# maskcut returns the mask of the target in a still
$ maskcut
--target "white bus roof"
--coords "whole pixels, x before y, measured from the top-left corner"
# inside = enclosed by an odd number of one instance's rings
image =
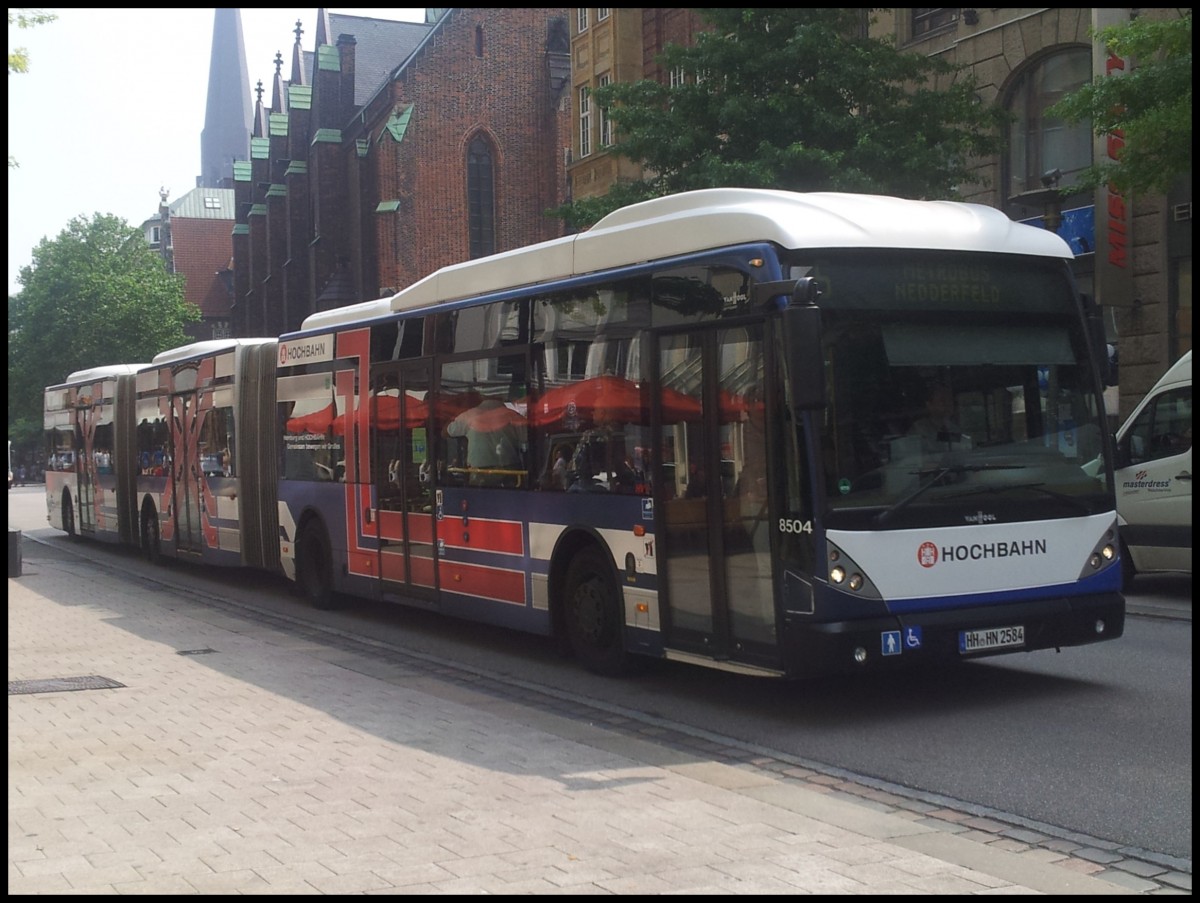
[[[93,382],[99,380],[114,378],[121,375],[132,374],[149,365],[145,364],[118,364],[116,365],[108,365],[84,369],[70,373],[61,385],[65,386],[71,384]]]
[[[273,338],[229,338],[202,341],[160,352],[152,359],[152,365],[159,365],[171,363],[221,352],[241,346],[258,345],[278,341]]]
[[[614,211],[585,232],[441,268],[391,297],[315,313],[303,320],[302,331],[323,329],[493,292],[737,244],[769,241],[787,249],[865,248],[991,252],[1070,259],[1073,255],[1067,243],[1053,232],[1012,221],[999,210],[982,205],[947,201],[919,201],[883,196],[840,193],[803,193],[763,189],[717,188],[680,193],[639,203]]]

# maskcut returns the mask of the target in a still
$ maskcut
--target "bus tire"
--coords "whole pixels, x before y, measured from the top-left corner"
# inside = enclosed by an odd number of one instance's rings
[[[160,527],[157,512],[152,504],[147,504],[143,509],[141,520],[141,546],[144,557],[151,564],[158,564],[161,558],[161,546]]]
[[[77,538],[74,509],[69,491],[64,491],[62,497],[61,506],[62,528],[69,538]]]
[[[598,547],[592,546],[578,550],[568,568],[565,583],[563,619],[570,648],[578,661],[589,671],[607,676],[623,676],[632,670],[632,656],[625,650],[619,595],[612,573],[612,567]]]
[[[329,540],[324,529],[318,520],[312,518],[302,527],[296,547],[296,574],[297,586],[301,594],[318,610],[330,610],[337,607],[337,597],[333,590],[332,573],[332,558]]]

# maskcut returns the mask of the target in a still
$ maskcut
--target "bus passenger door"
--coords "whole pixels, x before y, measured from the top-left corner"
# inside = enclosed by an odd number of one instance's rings
[[[770,666],[776,661],[777,624],[768,504],[766,419],[762,327],[757,325],[660,336],[658,358],[660,385],[686,393],[702,401],[703,416],[673,423],[665,407],[660,417],[657,447],[662,458],[656,491],[660,545],[660,591],[665,597],[663,628],[667,647],[707,658]]]
[[[429,361],[389,363],[372,370],[372,422],[375,428],[371,452],[376,486],[380,565],[383,592],[404,595],[406,600],[435,598],[436,582],[435,509],[431,469],[430,412],[427,400],[431,383]]]
[[[189,393],[171,397],[171,459],[170,466],[176,552],[202,552],[200,480],[200,466],[197,438],[200,427],[196,420],[200,415],[198,394]]]
[[[95,504],[95,473],[96,461],[91,434],[95,410],[90,404],[75,410],[76,424],[76,440],[77,455],[75,466],[77,474],[77,491],[79,511],[79,531],[83,534],[93,533],[96,525]]]

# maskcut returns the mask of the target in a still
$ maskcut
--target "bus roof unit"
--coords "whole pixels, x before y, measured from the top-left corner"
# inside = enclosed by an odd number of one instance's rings
[[[231,338],[201,341],[161,352],[153,358],[152,365],[160,365],[202,356],[208,354],[220,352],[241,346],[258,345],[277,341],[273,338]]]
[[[64,381],[63,385],[82,382],[101,380],[134,373],[149,365],[145,364],[117,364],[88,368],[70,373]]]
[[[302,324],[301,331],[318,330],[468,298],[487,290],[521,287],[649,261],[677,256],[735,244],[767,241],[789,249],[869,248],[916,249],[1005,253],[1069,259],[1074,255],[1065,241],[1052,232],[1012,221],[1000,211],[983,205],[948,201],[921,201],[874,195],[838,193],[802,193],[763,189],[719,188],[686,192],[645,201],[614,211],[585,232],[443,267],[390,297],[312,314]]]

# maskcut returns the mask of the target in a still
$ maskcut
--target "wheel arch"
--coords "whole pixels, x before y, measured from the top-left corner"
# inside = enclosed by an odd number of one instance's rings
[[[559,537],[551,555],[548,577],[548,596],[553,636],[559,639],[566,639],[566,629],[564,609],[566,581],[572,560],[583,550],[593,548],[600,552],[608,563],[612,583],[621,594],[621,587],[611,549],[595,528],[583,526],[567,528]]]

